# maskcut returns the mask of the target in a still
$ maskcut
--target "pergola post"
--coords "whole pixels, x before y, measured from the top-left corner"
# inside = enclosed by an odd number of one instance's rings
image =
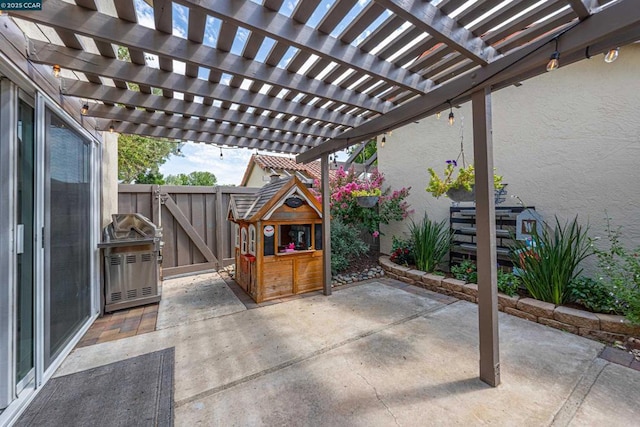
[[[494,187],[493,176],[493,162],[491,96],[489,88],[476,91],[472,94],[473,134],[475,177],[477,243],[478,299],[479,323],[480,379],[486,383],[494,387],[500,384],[499,339],[498,334],[497,266]]]
[[[331,250],[330,227],[330,199],[331,197],[329,185],[329,153],[323,153],[321,157],[321,183],[322,205],[322,221],[323,267],[323,293],[327,296],[331,295],[331,283],[332,279],[331,270]]]

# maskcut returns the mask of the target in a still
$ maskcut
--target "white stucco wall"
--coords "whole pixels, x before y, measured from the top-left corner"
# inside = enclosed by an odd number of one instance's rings
[[[246,187],[261,187],[265,185],[269,180],[263,178],[267,175],[264,170],[256,165],[254,165],[249,176],[247,180]]]
[[[506,88],[492,94],[494,159],[498,174],[503,174],[509,195],[517,195],[528,205],[534,205],[546,220],[552,221],[555,214],[564,222],[578,214],[581,224],[589,223],[591,236],[604,236],[605,210],[613,220],[613,224],[623,226],[626,245],[640,246],[640,101],[640,44],[622,47],[618,60],[611,64],[604,63],[602,54],[523,82],[522,86]],[[425,191],[429,179],[427,168],[432,167],[441,174],[447,159],[456,159],[460,144],[460,123],[464,116],[464,141],[467,162],[473,159],[471,103],[454,110],[456,118],[455,127],[450,127],[447,122],[448,111],[443,111],[439,121],[434,116],[394,131],[387,139],[385,147],[378,147],[379,167],[391,187],[413,186],[409,201],[415,211],[414,218],[421,219],[425,210],[435,219],[448,218],[449,198],[436,199]],[[396,223],[382,228],[381,252],[389,254],[392,235],[399,235],[406,230],[406,224]],[[505,204],[516,204],[516,199],[508,199]]]

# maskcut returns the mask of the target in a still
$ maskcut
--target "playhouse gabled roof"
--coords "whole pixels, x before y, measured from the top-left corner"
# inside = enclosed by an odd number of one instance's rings
[[[275,209],[282,205],[285,199],[294,195],[303,199],[322,217],[322,209],[321,205],[313,194],[295,175],[294,177],[280,178],[273,181],[267,184],[256,193],[251,195],[232,195],[230,200],[228,212],[228,218],[233,221],[243,221],[254,222],[260,219],[268,219]]]

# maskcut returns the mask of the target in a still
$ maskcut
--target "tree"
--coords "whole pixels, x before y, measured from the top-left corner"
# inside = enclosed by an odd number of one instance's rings
[[[188,174],[169,175],[166,179],[166,183],[170,185],[204,186],[213,186],[217,184],[217,179],[213,173],[206,171],[195,171]]]
[[[180,156],[179,144],[175,142],[165,139],[159,139],[135,135],[120,135],[118,139],[118,179],[125,183],[131,183],[139,176],[143,176],[150,173],[159,174],[159,166],[165,163],[171,155]]]
[[[362,164],[364,163],[377,152],[377,147],[375,137],[367,142],[364,148],[360,152],[353,160],[354,163]],[[359,149],[363,146],[360,144],[350,147],[347,151],[350,156],[357,149]],[[377,159],[372,164],[377,166]]]
[[[135,179],[135,184],[150,184],[163,185],[165,184],[165,180],[162,174],[156,171],[149,171],[146,173],[142,173],[138,175]]]

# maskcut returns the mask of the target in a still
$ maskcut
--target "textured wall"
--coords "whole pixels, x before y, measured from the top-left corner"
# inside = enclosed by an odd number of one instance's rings
[[[247,180],[246,187],[261,187],[265,185],[268,181],[263,180],[265,173],[263,169],[256,165],[254,165],[249,176]]]
[[[510,195],[516,194],[528,205],[535,205],[545,218],[552,221],[555,214],[563,221],[578,214],[582,223],[590,222],[591,236],[603,236],[605,209],[615,224],[623,226],[626,245],[640,246],[640,76],[640,44],[621,47],[619,60],[611,64],[604,63],[600,55],[523,82],[522,86],[507,88],[492,94],[494,158],[498,173],[503,175]],[[379,147],[379,166],[391,187],[413,186],[409,202],[415,210],[414,218],[420,219],[426,210],[432,218],[442,219],[448,216],[449,198],[436,199],[424,191],[428,181],[428,166],[443,172],[445,159],[456,159],[460,149],[460,124],[464,117],[464,139],[467,162],[473,159],[471,104],[467,103],[454,110],[456,122],[453,128],[446,121],[448,111],[443,111],[440,121],[433,116],[395,131],[388,137],[384,148]],[[404,223],[396,223],[383,228],[382,252],[388,253],[391,246],[391,236],[400,234],[407,229]],[[507,199],[508,204],[514,203],[516,199]]]

